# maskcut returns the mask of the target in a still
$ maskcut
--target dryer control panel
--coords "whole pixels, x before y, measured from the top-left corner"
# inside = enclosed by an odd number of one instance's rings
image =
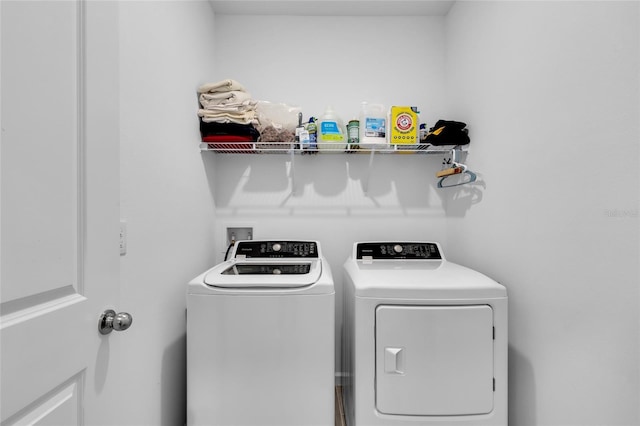
[[[318,244],[314,241],[265,241],[253,240],[251,241],[238,241],[234,257],[243,256],[247,258],[319,258]]]
[[[366,242],[357,244],[356,253],[356,259],[418,259],[441,260],[442,258],[437,244],[426,242]]]

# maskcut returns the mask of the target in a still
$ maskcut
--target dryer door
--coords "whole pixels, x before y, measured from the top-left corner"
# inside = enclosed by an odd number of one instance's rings
[[[376,408],[382,413],[396,415],[442,416],[484,414],[493,410],[493,309],[487,305],[441,306],[380,305],[376,311]]]

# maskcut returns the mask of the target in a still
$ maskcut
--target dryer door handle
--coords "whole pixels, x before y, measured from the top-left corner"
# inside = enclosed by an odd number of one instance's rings
[[[386,347],[384,353],[385,373],[390,374],[395,374],[404,375],[404,348],[390,347]]]

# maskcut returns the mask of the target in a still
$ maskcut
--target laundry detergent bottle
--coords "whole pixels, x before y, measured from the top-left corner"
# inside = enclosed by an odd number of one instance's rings
[[[386,112],[383,104],[371,104],[366,102],[362,102],[360,116],[359,141],[362,146],[371,148],[376,147],[382,147],[387,144],[386,131]]]
[[[333,110],[331,106],[328,106],[323,114],[320,118],[317,125],[317,141],[319,150],[345,150],[347,143],[347,134],[343,123]]]

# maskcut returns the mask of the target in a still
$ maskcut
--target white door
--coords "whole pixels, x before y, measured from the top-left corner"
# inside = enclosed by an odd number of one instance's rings
[[[94,424],[118,425],[118,363],[120,358],[117,333],[103,335],[98,332],[98,317],[107,308],[118,309],[119,285],[118,217],[119,188],[117,2],[81,1],[2,1],[0,5],[1,31],[1,192],[1,266],[0,307],[1,383],[0,408],[2,425],[19,424],[59,425]]]
[[[376,310],[376,405],[379,411],[385,414],[435,416],[486,414],[493,411],[493,309],[487,305],[447,306],[423,306],[381,305]]]

